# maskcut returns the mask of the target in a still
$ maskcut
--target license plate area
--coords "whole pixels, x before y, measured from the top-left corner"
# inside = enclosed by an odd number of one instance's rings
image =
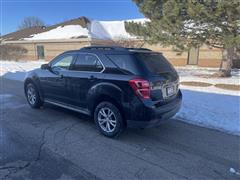
[[[178,90],[178,86],[177,83],[172,83],[170,84],[165,84],[162,89],[162,94],[164,99],[168,98],[175,95],[176,94]]]
[[[171,96],[175,94],[175,87],[173,86],[168,86],[170,87],[166,87],[166,93],[167,97]]]

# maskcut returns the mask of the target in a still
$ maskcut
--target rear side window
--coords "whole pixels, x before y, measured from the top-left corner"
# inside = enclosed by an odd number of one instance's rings
[[[136,64],[136,60],[134,56],[130,55],[117,55],[113,54],[115,55],[107,55],[108,58],[122,71],[128,74],[132,74],[136,75],[138,74],[138,70]]]
[[[172,72],[175,71],[171,64],[170,64],[162,54],[156,53],[136,53],[136,57],[137,59],[142,61],[147,68],[151,73],[156,74],[168,72]]]
[[[97,72],[101,72],[103,69],[103,67],[101,63],[97,57],[95,55],[91,54],[79,54],[73,67],[73,70],[80,71],[86,71]]]

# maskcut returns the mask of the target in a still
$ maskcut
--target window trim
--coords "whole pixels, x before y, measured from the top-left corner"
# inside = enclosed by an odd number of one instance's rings
[[[89,54],[94,56],[98,59],[102,66],[103,67],[101,71],[98,72],[94,71],[81,71],[70,69],[70,71],[75,72],[81,72],[96,73],[103,73],[105,70],[106,69],[104,65],[100,59],[96,54],[92,53],[79,52],[79,54],[77,51],[76,56],[76,57],[72,64],[72,66],[73,68],[78,58],[78,55],[81,54]]]

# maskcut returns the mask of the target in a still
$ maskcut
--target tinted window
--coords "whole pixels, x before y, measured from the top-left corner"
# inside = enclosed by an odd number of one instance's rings
[[[134,56],[130,55],[107,55],[108,58],[122,71],[129,74],[133,74],[137,75],[138,74],[138,70],[136,64],[136,60]]]
[[[170,72],[175,71],[171,64],[166,60],[164,56],[158,53],[136,53],[136,55],[137,59],[142,61],[145,65],[149,71],[155,74],[163,73],[166,72]]]
[[[70,66],[73,61],[74,57],[74,55],[63,55],[59,57],[57,57],[56,61],[55,59],[51,66],[53,68],[51,69],[58,70],[66,70],[70,68]]]
[[[101,63],[98,58],[94,55],[90,54],[79,54],[75,63],[73,67],[73,70],[80,71],[88,71],[99,72],[103,70],[103,67]]]

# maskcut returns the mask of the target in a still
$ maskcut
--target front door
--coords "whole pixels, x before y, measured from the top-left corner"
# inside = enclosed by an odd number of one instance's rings
[[[50,62],[51,69],[49,70],[44,70],[47,71],[45,76],[40,79],[42,87],[43,85],[44,97],[48,100],[64,103],[69,103],[68,100],[68,87],[67,89],[68,84],[67,83],[71,75],[71,71],[69,70],[75,57],[75,54],[65,54],[58,57],[51,63]]]
[[[188,58],[188,64],[191,65],[197,65],[198,63],[199,49],[199,48],[192,47],[189,51]]]

